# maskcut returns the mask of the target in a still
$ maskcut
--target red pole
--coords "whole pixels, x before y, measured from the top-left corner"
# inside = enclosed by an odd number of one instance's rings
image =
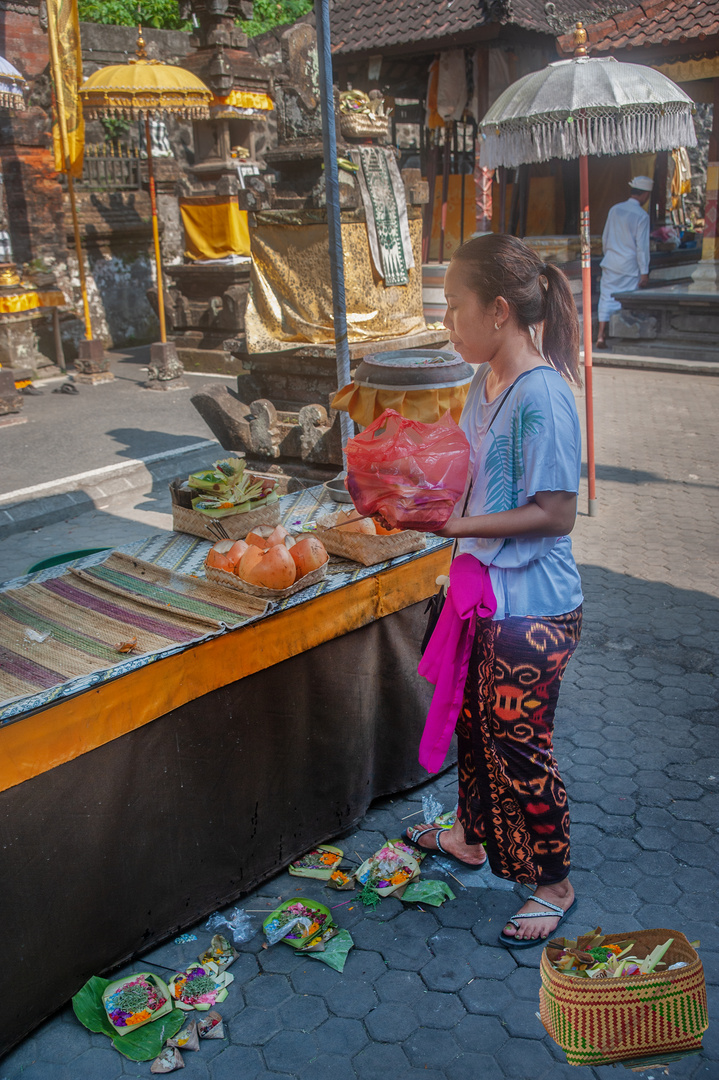
[[[584,349],[586,412],[587,465],[588,477],[588,513],[590,517],[596,516],[597,510],[595,479],[594,426],[592,379],[593,372],[592,355],[591,265],[588,165],[587,154],[579,157],[580,179],[580,226]]]

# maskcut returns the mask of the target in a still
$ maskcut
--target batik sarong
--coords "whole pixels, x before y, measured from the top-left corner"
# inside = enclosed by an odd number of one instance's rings
[[[563,674],[581,635],[581,607],[570,613],[555,617],[512,617],[497,621],[486,618],[478,619],[462,709],[457,723],[459,792],[458,815],[468,844],[485,843],[492,872],[502,878],[533,886],[553,884],[564,879],[570,870],[569,817],[566,792],[554,757],[552,742],[554,715]]]

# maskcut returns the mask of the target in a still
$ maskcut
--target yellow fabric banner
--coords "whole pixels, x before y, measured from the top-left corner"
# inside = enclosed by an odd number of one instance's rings
[[[250,242],[247,211],[241,211],[235,197],[209,202],[181,202],[180,206],[186,241],[186,256],[194,260],[220,259],[232,254],[250,256]]]
[[[231,106],[239,108],[260,110],[265,111],[272,111],[274,108],[274,103],[268,94],[245,91],[240,91],[232,90],[228,96],[214,96],[210,104],[212,107],[223,106]]]
[[[84,123],[81,103],[77,91],[83,80],[81,47],[78,15],[77,0],[47,0],[48,33],[52,35],[56,44],[59,64],[61,85],[55,87],[55,99],[53,103],[53,141],[55,168],[57,172],[66,172],[58,115],[58,108],[64,112],[67,130],[70,171],[74,177],[80,178],[82,174],[84,143]]]
[[[16,294],[0,295],[0,313],[18,313],[44,307],[56,307],[67,304],[63,292],[54,290],[47,292],[30,291]]]

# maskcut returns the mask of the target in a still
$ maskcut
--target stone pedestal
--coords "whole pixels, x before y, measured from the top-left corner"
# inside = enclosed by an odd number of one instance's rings
[[[712,291],[698,292],[689,287],[672,286],[665,288],[637,290],[636,292],[615,294],[622,306],[621,314],[613,318],[611,327],[610,348],[613,352],[691,360],[714,361],[719,363],[719,292]]]
[[[109,370],[109,361],[105,353],[103,342],[99,339],[84,339],[79,342],[78,351],[78,356],[74,363],[76,373],[74,382],[85,385],[95,385],[109,382],[114,380],[114,375]]]
[[[244,331],[245,304],[249,286],[249,261],[243,264],[229,265],[204,265],[200,263],[167,267],[165,273],[172,283],[169,293],[171,300],[170,315],[174,342],[179,360],[191,370],[238,373],[242,367],[224,348],[224,342],[229,338],[237,339]]]
[[[0,417],[19,413],[23,405],[23,398],[15,386],[15,374],[10,370],[3,367],[0,371]]]
[[[152,343],[150,363],[148,370],[148,382],[144,384],[145,388],[152,390],[166,391],[188,389],[188,385],[183,378],[184,368],[178,357],[174,342]]]

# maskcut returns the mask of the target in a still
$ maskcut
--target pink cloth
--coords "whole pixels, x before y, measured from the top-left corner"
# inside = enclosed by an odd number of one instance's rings
[[[428,772],[435,773],[441,769],[454,732],[461,707],[474,637],[477,617],[492,617],[497,607],[488,568],[472,555],[463,553],[453,560],[450,572],[450,586],[441,614],[418,669],[418,673],[436,686],[420,745],[419,762]]]

